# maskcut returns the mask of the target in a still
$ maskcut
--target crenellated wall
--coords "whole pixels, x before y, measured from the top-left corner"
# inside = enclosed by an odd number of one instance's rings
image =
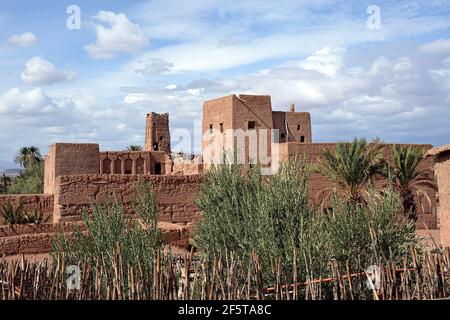
[[[115,151],[109,151],[107,152],[100,152],[99,157],[100,164],[99,169],[99,174],[170,174],[172,170],[171,165],[171,159],[167,153],[160,151],[134,151],[136,152],[123,151],[119,152]]]

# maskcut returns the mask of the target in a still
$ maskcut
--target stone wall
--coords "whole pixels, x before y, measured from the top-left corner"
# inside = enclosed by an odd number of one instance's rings
[[[42,210],[45,219],[51,219],[53,212],[54,206],[53,199],[53,195],[44,195],[40,194],[36,195],[25,194],[23,195],[0,195],[0,212],[3,206],[7,204],[8,202],[12,202],[16,207],[22,200],[25,207],[25,210],[29,211],[38,210]],[[0,213],[0,226],[5,223],[3,216]]]
[[[106,195],[114,194],[118,201],[124,204],[126,213],[132,213],[131,203],[133,198],[133,192],[134,186],[140,177],[150,181],[153,190],[155,194],[160,217],[160,221],[175,223],[190,223],[200,216],[200,212],[193,202],[200,189],[200,184],[201,176],[197,175],[185,176],[164,176],[146,175],[142,176],[136,175],[72,175],[70,176],[61,176],[57,178],[57,185],[55,195],[55,208],[53,218],[54,222],[79,220],[82,207],[87,209],[93,200],[104,201]]]

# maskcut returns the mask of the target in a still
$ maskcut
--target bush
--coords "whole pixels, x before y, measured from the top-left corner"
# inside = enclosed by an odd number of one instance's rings
[[[211,169],[201,187],[201,195],[195,202],[204,214],[197,227],[194,237],[194,243],[203,256],[219,255],[233,250],[240,258],[249,259],[251,253],[255,252],[261,260],[263,269],[270,270],[274,259],[280,259],[284,268],[292,270],[295,255],[295,261],[299,267],[299,278],[330,276],[329,261],[335,258],[340,264],[350,262],[363,268],[385,257],[398,260],[410,246],[418,246],[418,239],[415,233],[414,224],[407,221],[399,213],[401,202],[397,194],[389,188],[381,196],[373,191],[368,192],[365,204],[354,204],[335,195],[330,213],[324,213],[308,203],[308,185],[309,169],[305,161],[292,160],[281,166],[277,174],[267,177],[261,176],[259,169],[249,169],[246,174],[241,166],[228,164],[216,166]]]
[[[218,255],[228,251],[233,251],[242,258],[249,258],[251,253],[255,252],[261,260],[263,267],[269,268],[273,258],[281,258],[283,263],[287,265],[293,262],[294,251],[310,246],[305,243],[314,236],[310,231],[310,225],[314,215],[314,210],[308,205],[308,183],[309,169],[305,161],[292,160],[281,167],[278,174],[267,177],[261,175],[259,168],[250,168],[246,174],[241,166],[228,164],[215,166],[208,172],[207,177],[201,187],[201,196],[197,199],[196,203],[203,213],[203,219],[198,223],[194,237],[194,244],[204,256]],[[304,257],[297,251],[297,257]]]
[[[43,161],[32,164],[29,168],[28,166],[20,175],[13,180],[11,186],[8,191],[11,194],[42,194],[44,191],[44,165]]]
[[[135,220],[127,219],[124,214],[123,206],[117,202],[108,199],[105,204],[96,203],[92,205],[92,214],[86,210],[82,210],[82,218],[87,228],[86,235],[77,227],[71,240],[66,233],[61,232],[52,240],[53,254],[54,258],[62,257],[71,263],[78,263],[87,259],[94,261],[101,256],[107,264],[108,271],[114,263],[114,257],[120,253],[121,260],[124,266],[140,267],[145,271],[151,271],[157,250],[161,247],[162,237],[157,225],[157,214],[154,195],[150,190],[149,182],[140,181],[136,186],[133,208],[139,219]]]
[[[402,214],[402,203],[397,193],[389,188],[380,194],[373,190],[369,190],[365,196],[367,204],[352,204],[347,201],[343,201],[335,195],[331,213],[321,216],[324,237],[329,246],[330,259],[335,259],[340,262],[348,262],[352,265],[358,265],[362,268],[366,268],[370,265],[388,260],[400,263],[400,258],[406,255],[411,246],[419,248],[419,238],[415,235],[415,223],[406,219]]]
[[[8,202],[1,207],[1,214],[5,220],[5,224],[9,225],[18,224],[29,224],[33,223],[35,224],[39,224],[47,221],[44,218],[44,212],[39,209],[34,209],[30,211],[27,211],[22,200],[18,203],[15,207],[12,202]]]

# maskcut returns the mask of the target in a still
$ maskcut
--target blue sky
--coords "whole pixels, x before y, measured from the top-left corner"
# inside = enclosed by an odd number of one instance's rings
[[[0,155],[0,168],[11,167],[14,154],[20,146],[38,145],[44,154],[53,142],[98,142],[102,150],[121,150],[128,144],[144,144],[145,113],[150,112],[169,112],[172,132],[172,144],[177,151],[200,152],[200,131],[202,101],[233,93],[271,94],[273,109],[286,110],[291,103],[296,103],[297,109],[311,112],[313,124],[313,140],[319,142],[347,140],[354,137],[379,138],[387,142],[428,143],[438,145],[450,142],[450,1],[337,1],[331,0],[237,1],[185,1],[167,0],[145,1],[95,1],[2,0],[0,4]],[[68,5],[78,5],[81,13],[81,29],[69,30],[66,26]],[[380,28],[367,27],[373,11],[366,12],[374,4],[380,11]]]

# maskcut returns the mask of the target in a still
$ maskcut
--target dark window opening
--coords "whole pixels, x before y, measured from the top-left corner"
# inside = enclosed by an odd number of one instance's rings
[[[300,130],[301,128],[300,124],[297,125],[297,130]]]
[[[211,123],[209,126],[209,132],[212,133],[213,131],[213,126]]]
[[[223,133],[224,129],[223,127],[223,123],[220,123],[220,132]]]
[[[254,121],[248,121],[248,129],[250,130],[254,130],[256,126],[256,122]]]
[[[305,142],[305,137],[303,136],[300,137],[300,142]]]
[[[162,167],[161,168],[161,163],[155,163],[154,170],[155,175],[161,175]]]
[[[159,139],[161,142],[163,140],[163,136],[160,136]]]
[[[280,138],[283,139],[285,138],[285,134],[283,133],[281,133]]]
[[[132,165],[133,167],[132,160],[130,159],[126,159],[125,162],[125,174],[132,174]]]
[[[153,149],[154,151],[158,151],[158,143],[154,143],[153,145]]]

